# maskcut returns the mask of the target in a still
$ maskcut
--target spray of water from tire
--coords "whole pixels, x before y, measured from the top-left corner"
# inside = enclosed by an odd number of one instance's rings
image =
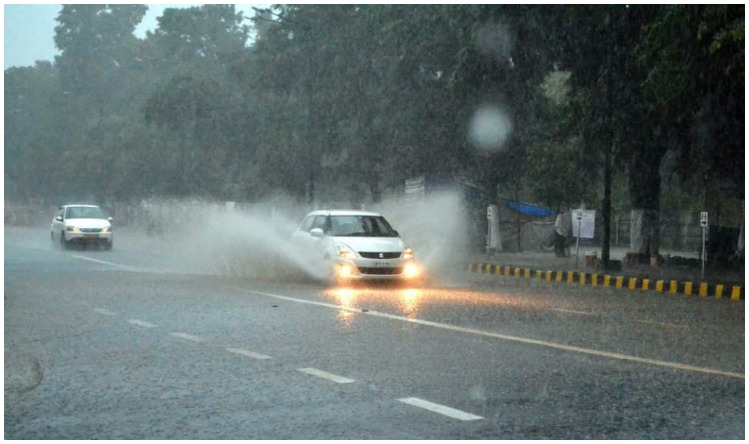
[[[162,201],[152,205],[149,212],[150,223],[162,228],[150,236],[164,245],[160,250],[167,255],[170,269],[182,272],[208,274],[271,281],[327,281],[330,272],[323,261],[290,237],[308,210],[290,205],[263,204],[228,207],[225,203],[213,203],[190,201]],[[400,233],[402,238],[414,248],[418,260],[429,270],[461,260],[460,253],[467,248],[467,222],[458,193],[438,193],[413,202],[400,197],[389,199],[366,209],[383,213]],[[351,209],[353,205],[331,204],[338,209]]]

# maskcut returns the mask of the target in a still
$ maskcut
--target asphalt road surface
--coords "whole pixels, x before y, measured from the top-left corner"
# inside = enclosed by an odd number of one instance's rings
[[[432,271],[435,279],[418,287],[373,286],[331,287],[312,280],[256,279],[206,266],[206,251],[186,252],[139,236],[118,236],[113,251],[64,250],[51,242],[44,228],[6,228],[4,245],[5,325],[5,439],[745,439],[745,331],[744,302],[647,293],[471,275],[458,267]]]

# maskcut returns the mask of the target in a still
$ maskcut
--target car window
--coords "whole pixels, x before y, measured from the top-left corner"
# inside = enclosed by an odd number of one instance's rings
[[[396,237],[397,234],[383,216],[336,216],[331,218],[331,234],[334,236],[340,236],[381,237]]]
[[[330,231],[330,225],[328,220],[328,216],[323,215],[319,215],[314,217],[313,222],[310,228],[310,230],[317,228],[321,228],[325,234]]]
[[[303,220],[301,225],[300,226],[300,231],[308,232],[312,229],[312,225],[316,217],[312,216],[308,216]]]
[[[67,213],[66,218],[69,219],[87,218],[90,219],[104,219],[105,217],[102,211],[99,207],[67,207]]]

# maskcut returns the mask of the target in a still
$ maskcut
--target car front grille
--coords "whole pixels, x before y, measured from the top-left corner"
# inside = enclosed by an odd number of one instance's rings
[[[81,228],[81,230],[80,231],[84,233],[98,233],[102,231],[102,229],[100,228]]]
[[[361,252],[359,253],[363,258],[372,259],[395,259],[401,256],[401,252]]]
[[[376,267],[359,267],[359,272],[364,275],[397,275],[402,274],[403,268],[401,267],[382,267],[384,268]]]

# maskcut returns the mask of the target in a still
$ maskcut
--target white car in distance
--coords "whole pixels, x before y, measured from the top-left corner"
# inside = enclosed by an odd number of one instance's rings
[[[54,217],[51,224],[51,237],[53,241],[59,241],[62,247],[66,248],[72,244],[85,245],[93,244],[97,245],[103,245],[105,249],[111,250],[113,246],[113,235],[111,222],[112,218],[106,216],[104,212],[100,207],[93,205],[66,205],[59,208]]]
[[[356,280],[414,280],[420,276],[421,270],[414,258],[414,254],[411,248],[403,242],[398,233],[381,214],[373,212],[346,210],[318,210],[310,213],[305,217],[296,231],[292,235],[292,239],[306,246],[316,255],[331,265],[334,277],[339,281]]]

